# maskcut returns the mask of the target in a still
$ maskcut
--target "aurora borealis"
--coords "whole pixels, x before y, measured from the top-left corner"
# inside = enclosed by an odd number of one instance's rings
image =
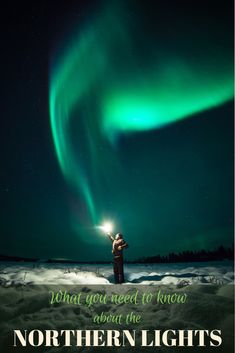
[[[231,245],[233,222],[233,131],[233,34],[232,3],[222,4],[218,1],[207,0],[203,3],[183,1],[89,1],[73,1],[62,4],[33,4],[31,10],[18,6],[21,18],[14,17],[6,26],[9,32],[5,50],[6,56],[6,100],[7,104],[5,128],[2,132],[2,140],[6,146],[4,159],[7,172],[2,175],[4,220],[2,227],[5,238],[3,252],[43,257],[66,257],[84,260],[110,258],[109,244],[95,227],[106,221],[114,222],[116,231],[122,231],[130,246],[126,255],[131,259],[146,255],[189,249],[212,248],[221,244]]]
[[[233,93],[232,63],[231,58],[213,47],[213,43],[208,47],[202,45],[205,28],[194,39],[194,49],[195,57],[185,51],[182,45],[189,40],[184,38],[184,33],[177,37],[173,47],[168,41],[158,43],[158,29],[147,30],[141,26],[147,14],[135,9],[135,4],[131,1],[128,8],[122,1],[115,3],[104,3],[97,17],[92,16],[92,20],[69,38],[64,50],[55,60],[57,64],[52,68],[50,88],[50,110],[51,124],[56,153],[61,169],[68,182],[72,184],[83,198],[93,225],[101,220],[102,209],[107,206],[102,202],[104,192],[112,195],[115,201],[116,182],[106,186],[106,191],[101,185],[108,182],[104,171],[112,169],[107,177],[112,180],[118,174],[121,180],[126,178],[123,168],[118,158],[118,139],[124,134],[161,128],[167,125],[192,116],[203,111],[216,107],[232,99]],[[146,49],[144,53],[135,41],[142,35]],[[126,22],[126,16],[132,9],[136,10],[130,21]],[[77,136],[73,136],[72,125],[78,126]],[[82,159],[82,154],[86,154],[86,162]],[[80,142],[81,133],[83,136]]]

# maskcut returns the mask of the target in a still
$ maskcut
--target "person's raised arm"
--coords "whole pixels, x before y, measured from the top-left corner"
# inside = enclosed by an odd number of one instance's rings
[[[107,233],[107,235],[111,242],[115,241],[114,240],[114,238],[112,234],[111,233]]]

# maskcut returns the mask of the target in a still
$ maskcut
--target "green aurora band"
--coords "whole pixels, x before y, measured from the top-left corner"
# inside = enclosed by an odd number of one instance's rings
[[[113,5],[103,9],[97,17],[92,16],[90,24],[84,25],[70,41],[66,48],[56,60],[56,63],[51,70],[50,91],[50,116],[52,133],[57,157],[64,176],[71,186],[75,187],[85,203],[90,224],[97,224],[101,216],[97,211],[102,205],[102,194],[106,188],[99,186],[108,184],[112,173],[118,173],[123,176],[117,150],[119,137],[123,134],[135,133],[160,128],[222,104],[233,98],[233,73],[232,60],[226,52],[219,52],[212,41],[210,48],[202,30],[195,35],[191,51],[184,47],[187,42],[184,32],[174,40],[174,46],[171,45],[171,38],[166,38],[158,43],[158,33],[150,33],[141,26],[141,14],[136,14],[131,21],[127,9]]]

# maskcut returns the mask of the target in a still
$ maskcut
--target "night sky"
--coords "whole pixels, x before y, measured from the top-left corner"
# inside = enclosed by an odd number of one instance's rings
[[[113,222],[115,232],[121,231],[131,247],[125,252],[128,259],[186,250],[213,249],[220,245],[230,246],[233,241],[233,1],[143,1],[78,1],[17,3],[4,8],[2,60],[2,75],[3,101],[1,137],[2,160],[0,177],[2,254],[44,258],[65,258],[85,261],[111,259],[110,243],[97,227],[107,220]]]

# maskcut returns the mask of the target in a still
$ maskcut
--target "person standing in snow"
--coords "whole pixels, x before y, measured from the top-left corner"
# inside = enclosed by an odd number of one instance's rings
[[[114,259],[113,260],[114,279],[116,284],[119,284],[124,282],[124,278],[123,259],[123,249],[124,249],[128,248],[128,244],[124,241],[123,236],[121,233],[117,233],[115,237],[115,238],[109,233],[107,234],[112,243],[112,251]]]

